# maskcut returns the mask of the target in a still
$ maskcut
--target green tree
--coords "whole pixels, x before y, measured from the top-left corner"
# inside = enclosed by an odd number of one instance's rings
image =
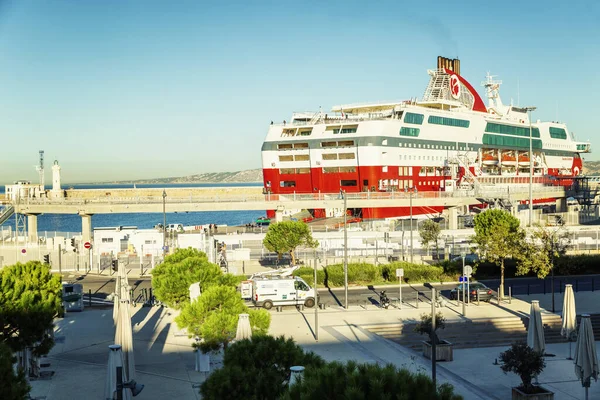
[[[265,310],[248,309],[235,287],[218,285],[207,288],[194,302],[185,305],[180,314],[175,320],[180,329],[186,328],[189,335],[203,339],[199,346],[201,351],[206,352],[217,349],[221,346],[226,346],[235,337],[239,314],[248,312],[253,335],[263,335],[267,333],[270,323],[270,314]]]
[[[37,261],[31,261],[24,264],[18,263],[0,270],[0,343],[5,343],[14,352],[22,350],[31,346],[35,355],[46,355],[54,345],[53,336],[47,333],[53,331],[53,320],[62,310],[62,286],[60,276],[52,274],[49,267]]]
[[[435,330],[432,337],[431,330],[432,332],[432,318],[431,314],[423,313],[420,317],[421,321],[415,325],[414,331],[420,334],[424,334],[428,336],[430,340],[435,341],[436,344],[440,344],[441,342],[436,332],[440,329],[445,329],[446,324],[446,320],[442,313],[438,312],[436,315],[436,323]]]
[[[279,258],[285,253],[290,253],[291,261],[292,265],[296,265],[295,249],[300,246],[315,248],[319,245],[318,241],[314,240],[308,225],[300,221],[283,221],[270,224],[263,242],[264,246],[270,251],[277,253]]]
[[[500,354],[501,368],[505,374],[509,372],[513,372],[520,377],[522,383],[519,387],[526,393],[535,393],[532,383],[533,378],[541,373],[546,366],[543,354],[534,350],[523,341],[519,341],[512,344],[511,348]]]
[[[504,291],[505,259],[513,256],[516,257],[520,255],[525,241],[525,233],[520,227],[520,221],[508,212],[498,209],[491,209],[477,215],[474,220],[475,230],[475,234],[472,241],[478,246],[479,252],[483,259],[500,266],[501,275],[500,282],[500,291],[499,295],[502,299]]]
[[[535,272],[540,279],[544,278],[554,269],[554,264],[560,257],[564,256],[571,245],[571,241],[568,231],[561,226],[549,228],[537,224],[530,233],[528,240],[523,243],[523,248],[518,257],[520,262],[517,265],[517,275],[524,275],[530,272]]]
[[[201,386],[202,398],[208,400],[235,400],[239,399],[252,400],[274,400],[279,399],[286,389],[286,385],[290,378],[290,366],[301,365],[308,369],[324,366],[325,362],[318,356],[311,352],[305,353],[301,347],[294,343],[293,339],[281,336],[276,338],[267,335],[254,337],[250,340],[243,340],[232,344],[225,351],[224,356],[223,367],[213,372]]]
[[[421,237],[421,241],[424,247],[428,250],[432,245],[438,255],[438,243],[440,238],[441,232],[441,228],[439,224],[432,220],[429,219],[424,221],[419,229],[419,233]]]
[[[23,370],[19,369],[18,373],[14,373],[13,365],[16,361],[16,357],[14,357],[10,348],[3,343],[0,343],[0,382],[3,382],[0,386],[0,398],[4,400],[24,400],[28,398],[28,394],[31,389],[27,381]]]
[[[423,374],[414,374],[405,369],[398,369],[391,364],[384,366],[369,363],[361,364],[349,360],[345,365],[339,362],[331,362],[321,367],[305,369],[303,379],[292,385],[282,398],[286,400],[354,399],[400,399],[423,400],[454,400],[463,399],[460,395],[455,394],[452,386],[448,384],[443,384],[436,388],[431,378]]]
[[[223,274],[218,265],[209,262],[205,253],[195,249],[188,248],[186,249],[177,249],[173,254],[166,256],[164,262],[155,267],[152,273],[152,286],[156,297],[162,302],[173,308],[178,309],[190,302],[189,295],[189,286],[193,283],[200,282],[201,292],[214,285],[223,285],[235,287],[237,282],[234,276],[230,274]]]

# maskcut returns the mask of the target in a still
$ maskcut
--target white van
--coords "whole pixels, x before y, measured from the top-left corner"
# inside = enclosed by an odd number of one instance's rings
[[[184,232],[184,228],[182,224],[168,224],[167,229],[167,231],[172,232]]]
[[[303,305],[309,308],[315,306],[315,290],[308,285],[302,278],[293,276],[283,277],[257,277],[252,280],[252,301],[255,306],[270,309],[274,306],[287,305]]]

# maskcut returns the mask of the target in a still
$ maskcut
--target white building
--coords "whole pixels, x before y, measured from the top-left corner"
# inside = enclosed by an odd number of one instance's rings
[[[44,197],[45,195],[44,189],[42,185],[38,184],[33,184],[29,181],[17,181],[10,185],[5,185],[5,194],[6,198],[12,201],[16,201],[17,199],[36,198]]]

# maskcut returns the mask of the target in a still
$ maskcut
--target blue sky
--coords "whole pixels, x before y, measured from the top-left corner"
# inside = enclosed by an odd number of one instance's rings
[[[0,184],[23,178],[35,181],[38,150],[45,149],[48,181],[51,161],[59,159],[64,182],[83,182],[176,176],[207,172],[260,168],[260,148],[270,122],[289,119],[293,111],[327,109],[336,104],[421,97],[428,81],[426,70],[435,67],[437,55],[461,58],[461,74],[478,89],[488,70],[504,81],[501,91],[504,101],[538,106],[533,119],[564,121],[580,140],[589,140],[600,152],[596,105],[600,91],[600,7],[592,1],[552,2],[454,2],[349,2],[248,1],[244,2],[172,1],[52,1],[5,1],[0,4],[0,129],[1,135]],[[585,158],[598,160],[597,153]]]

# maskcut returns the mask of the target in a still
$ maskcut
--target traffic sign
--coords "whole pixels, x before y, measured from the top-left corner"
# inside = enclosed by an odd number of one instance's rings
[[[90,242],[86,242],[85,241],[84,246],[86,249],[90,249],[92,246]]]
[[[469,265],[464,266],[463,275],[468,276],[466,277],[471,277],[473,270],[473,268]]]
[[[459,283],[466,282],[466,277],[462,276],[459,276]]]
[[[26,254],[27,251],[24,247],[21,251],[22,254]]]
[[[400,269],[396,269],[396,277],[400,278],[404,276],[404,272],[403,268],[398,268]]]

